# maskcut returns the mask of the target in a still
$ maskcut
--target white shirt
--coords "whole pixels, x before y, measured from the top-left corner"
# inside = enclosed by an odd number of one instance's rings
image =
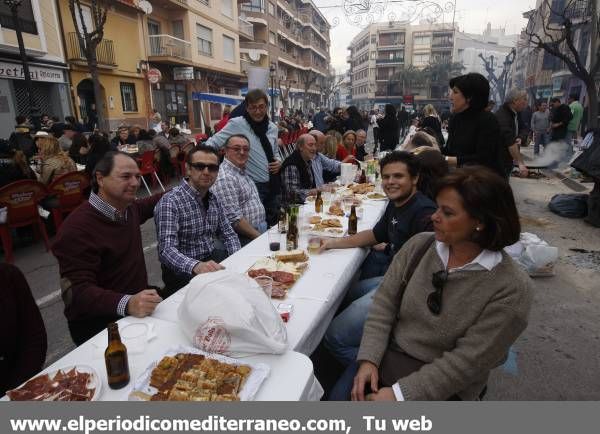
[[[490,271],[502,261],[502,253],[483,249],[479,255],[470,262],[460,267],[448,269],[449,273],[460,271],[475,271],[486,270]],[[449,254],[449,246],[442,242],[436,240],[435,245],[436,251],[441,261],[446,269],[448,268]],[[405,401],[402,392],[398,383],[394,383],[392,388],[397,401]]]

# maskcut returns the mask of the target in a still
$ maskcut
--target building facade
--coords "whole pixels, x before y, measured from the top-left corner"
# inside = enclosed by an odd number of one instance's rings
[[[252,39],[245,36],[240,38],[242,71],[252,66],[270,69],[274,89],[275,103],[278,108],[301,109],[307,110],[321,104],[320,81],[328,74],[330,62],[330,25],[311,0],[252,0],[240,4],[240,15],[243,21],[252,24]]]
[[[32,82],[31,91],[39,112],[63,118],[72,113],[69,97],[69,82],[56,5],[53,1],[37,0],[23,0],[18,11]],[[7,138],[14,128],[16,115],[29,114],[29,100],[26,94],[23,67],[19,52],[14,24],[10,9],[4,2],[0,3],[0,137]]]
[[[448,63],[454,61],[454,27],[448,24],[424,24],[412,25],[405,22],[374,23],[367,27],[356,36],[349,45],[350,54],[346,60],[350,64],[352,103],[362,109],[369,110],[375,107],[380,107],[387,103],[398,105],[404,104],[418,107],[431,102],[441,102],[442,95],[431,95],[431,88],[414,77],[410,79],[400,80],[396,78],[405,70],[414,68],[416,75],[431,63]]]

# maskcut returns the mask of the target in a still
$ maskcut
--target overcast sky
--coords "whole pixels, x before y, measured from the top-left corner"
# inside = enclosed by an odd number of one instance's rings
[[[536,0],[457,0],[456,15],[456,20],[461,31],[472,33],[482,33],[488,22],[491,22],[493,28],[505,27],[507,34],[519,34],[526,22],[522,17],[522,12],[534,8]],[[343,5],[349,5],[355,3],[366,3],[368,0],[313,0],[332,26],[331,35],[331,62],[336,71],[342,72],[349,68],[345,58],[350,54],[347,48],[350,41],[366,26],[351,24],[347,20]],[[390,0],[370,0],[376,6],[379,1],[386,6],[383,14],[378,14],[380,22],[387,22],[390,11],[399,18],[406,7],[403,3],[394,3]],[[452,12],[443,15],[443,22],[452,23]],[[446,5],[448,1],[435,2],[439,4]],[[342,4],[342,7],[329,8],[325,6],[337,6]],[[335,25],[336,21],[340,23]]]

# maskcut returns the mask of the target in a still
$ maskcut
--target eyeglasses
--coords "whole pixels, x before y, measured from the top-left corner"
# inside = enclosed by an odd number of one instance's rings
[[[191,163],[190,166],[198,171],[202,172],[206,169],[210,170],[209,171],[209,172],[214,173],[218,172],[219,168],[219,164],[207,164],[199,162],[195,163]]]
[[[427,296],[427,305],[430,311],[435,315],[439,315],[441,311],[442,305],[442,294],[443,288],[448,278],[448,272],[445,270],[441,270],[432,274],[432,284],[435,290]]]
[[[265,104],[262,104],[258,105],[248,105],[247,108],[248,111],[264,111],[267,109],[267,105]]]
[[[227,148],[229,149],[236,153],[240,154],[245,153],[249,153],[250,149],[250,147],[240,147],[236,146],[232,147],[231,146]]]

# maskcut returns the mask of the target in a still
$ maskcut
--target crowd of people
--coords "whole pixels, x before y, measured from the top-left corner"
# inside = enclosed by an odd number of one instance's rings
[[[150,316],[160,302],[187,284],[193,276],[222,269],[219,262],[268,230],[287,201],[304,202],[308,196],[331,189],[343,163],[355,163],[378,157],[383,191],[390,202],[374,227],[351,236],[321,241],[321,250],[362,247],[370,249],[351,287],[323,339],[323,348],[342,366],[328,390],[329,399],[378,400],[469,400],[483,397],[489,372],[503,363],[513,342],[525,328],[532,301],[532,283],[502,249],[518,241],[521,227],[508,176],[516,163],[522,176],[528,173],[518,148],[523,142],[517,114],[525,109],[527,94],[513,89],[495,114],[489,110],[489,82],[480,74],[465,74],[449,81],[452,116],[441,115],[430,104],[415,116],[388,103],[383,114],[360,112],[355,106],[281,116],[278,125],[269,118],[269,98],[263,90],[249,90],[241,107],[228,108],[213,135],[184,154],[186,173],[174,188],[139,200],[140,170],[135,159],[123,150],[132,143],[144,152],[159,149],[169,164],[169,147],[191,140],[154,114],[154,128],[120,127],[111,141],[106,134],[81,135],[73,122],[62,128],[59,135],[41,130],[32,137],[23,118],[18,118],[15,134],[29,134],[31,142],[17,136],[4,143],[14,177],[33,178],[28,159],[39,158],[42,183],[83,163],[93,182],[89,199],[69,215],[59,230],[51,248],[59,263],[62,296],[71,337],[78,346],[122,316]],[[574,130],[559,100],[549,121],[543,103],[529,120],[537,146],[545,146],[545,135],[568,140]],[[153,217],[164,287],[150,287],[143,252],[140,225]],[[19,356],[0,359],[13,373],[13,387],[34,372],[23,373],[15,364]],[[294,130],[299,133],[291,153],[283,157],[278,139]],[[373,133],[373,143],[367,143],[369,127]],[[16,344],[7,351],[20,351]]]

